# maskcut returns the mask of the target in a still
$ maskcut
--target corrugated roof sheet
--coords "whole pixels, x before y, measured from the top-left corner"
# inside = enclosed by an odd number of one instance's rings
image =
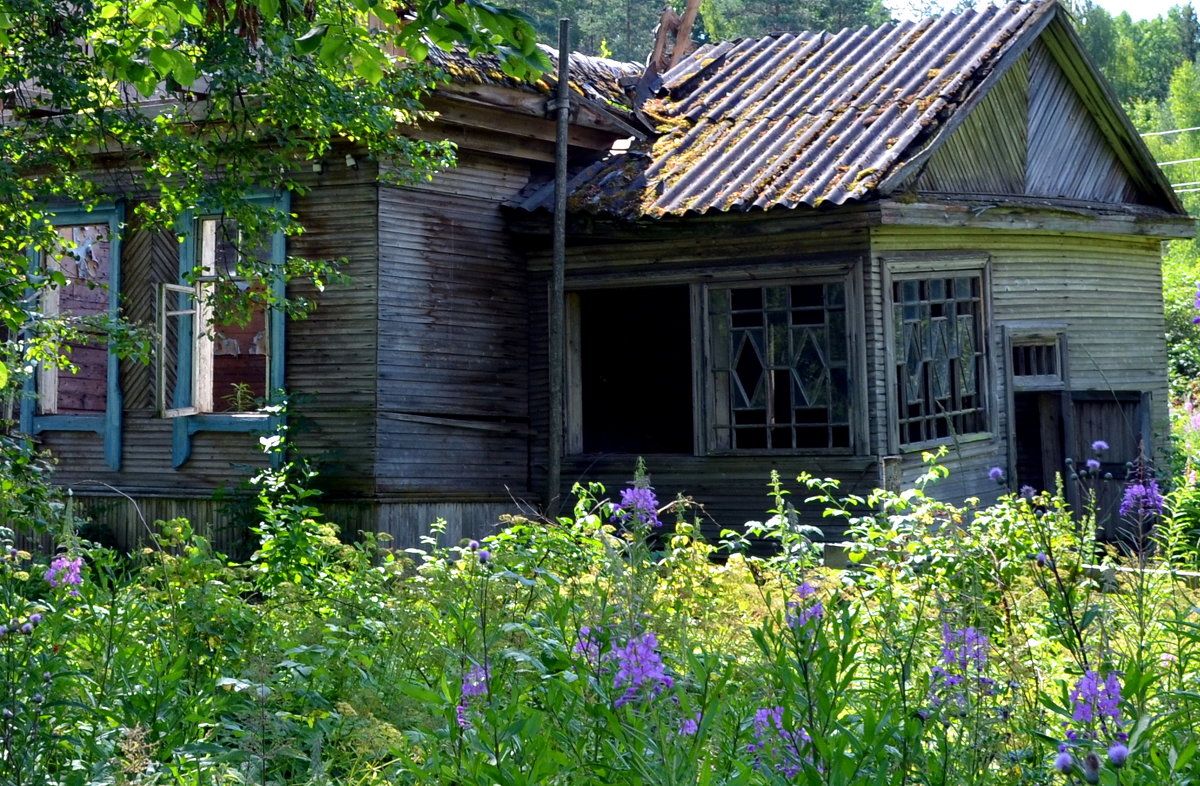
[[[634,217],[831,204],[871,198],[882,179],[899,169],[994,67],[1020,34],[1054,7],[1052,2],[1012,3],[1005,6],[856,30],[778,35],[702,47],[663,75],[661,89],[642,108],[658,125],[659,136],[595,163],[571,178],[570,209]],[[533,193],[523,205],[531,210],[552,205],[552,186]]]
[[[470,54],[465,48],[457,46],[448,51],[435,47],[430,47],[427,59],[447,72],[452,82],[496,85],[548,94],[552,91],[557,80],[557,50],[540,44],[553,66],[536,82],[528,82],[510,77],[502,69],[500,57],[494,54]],[[577,93],[610,106],[628,111],[632,109],[631,100],[619,82],[622,77],[638,77],[643,70],[640,65],[574,53],[570,57],[570,85]]]

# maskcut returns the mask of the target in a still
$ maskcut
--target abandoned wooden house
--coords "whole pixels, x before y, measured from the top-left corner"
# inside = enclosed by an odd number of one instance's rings
[[[580,479],[621,487],[644,456],[660,499],[689,494],[723,527],[764,516],[769,471],[838,477],[851,492],[910,482],[923,470],[922,452],[944,448],[951,473],[939,492],[951,498],[997,494],[989,469],[1000,466],[1010,486],[1052,487],[1066,456],[1090,458],[1092,441],[1107,440],[1106,468],[1118,472],[1165,431],[1167,396],[1160,271],[1162,240],[1192,235],[1192,224],[1054,2],[1031,2],[869,29],[789,34],[703,46],[657,72],[592,58],[572,57],[565,293],[563,407],[552,408],[548,364],[555,127],[546,107],[550,81],[524,86],[502,76],[491,61],[440,56],[453,80],[429,102],[441,120],[420,133],[452,139],[460,149],[458,166],[417,187],[380,183],[378,161],[332,158],[308,177],[307,193],[264,195],[295,212],[308,231],[268,251],[345,259],[350,283],[308,293],[320,306],[304,321],[267,314],[243,331],[205,330],[204,284],[185,285],[180,270],[227,263],[214,216],[181,216],[183,242],[123,223],[120,204],[87,215],[63,210],[58,219],[87,249],[71,279],[107,283],[111,297],[93,303],[76,284],[59,290],[57,308],[121,310],[129,319],[158,323],[167,339],[152,368],[98,355],[71,377],[49,369],[39,375],[22,424],[58,456],[58,479],[127,539],[148,519],[185,515],[217,527],[230,518],[212,491],[236,484],[261,458],[254,435],[267,424],[252,399],[280,385],[302,396],[300,446],[321,459],[324,505],[345,532],[387,530],[407,545],[438,516],[450,522],[449,537],[486,531],[502,513],[547,502],[547,477],[560,476],[559,495]],[[553,416],[563,417],[561,445],[548,443]]]

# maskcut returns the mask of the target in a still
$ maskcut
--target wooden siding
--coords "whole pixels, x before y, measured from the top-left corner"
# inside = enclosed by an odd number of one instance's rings
[[[1138,189],[1073,86],[1046,47],[1039,41],[1030,49],[1029,136],[1028,173],[1026,187],[1029,195],[1114,203],[1135,203],[1139,200]]]
[[[459,165],[417,188],[381,188],[379,205],[380,289],[378,341],[378,485],[381,493],[456,494],[463,499],[499,499],[528,493],[528,421],[526,317],[526,278],[524,261],[509,242],[500,208],[501,201],[515,195],[529,178],[526,166],[467,152],[460,155]]]
[[[1001,328],[1054,330],[1066,336],[1068,385],[1072,391],[1150,393],[1152,433],[1165,435],[1167,412],[1166,358],[1162,310],[1160,242],[1148,238],[1041,232],[1010,232],[922,227],[883,227],[873,232],[872,252],[878,259],[897,254],[971,252],[987,254],[992,282],[990,351],[992,360],[991,405],[996,414],[994,438],[955,447],[948,463],[952,473],[949,488],[961,483],[961,491],[976,494],[992,490],[986,475],[992,466],[1008,467],[1007,362]],[[905,483],[920,473],[919,456],[905,455]]]
[[[1024,194],[1027,163],[1027,151],[1029,87],[1029,68],[1027,55],[1022,55],[930,159],[928,166],[915,183],[917,191],[980,194]]]

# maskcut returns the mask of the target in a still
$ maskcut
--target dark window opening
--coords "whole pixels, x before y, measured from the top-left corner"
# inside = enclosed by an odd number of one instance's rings
[[[579,293],[582,450],[586,453],[693,453],[693,437],[692,364],[690,294],[686,285],[621,289],[592,290]]]

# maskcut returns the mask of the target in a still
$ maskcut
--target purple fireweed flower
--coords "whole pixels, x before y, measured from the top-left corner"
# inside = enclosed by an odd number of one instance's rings
[[[52,562],[45,572],[44,577],[51,587],[61,587],[66,586],[71,587],[69,594],[77,597],[80,593],[75,587],[81,585],[83,580],[81,575],[81,571],[83,562],[82,557],[71,558],[66,555],[59,555]]]
[[[817,591],[814,586],[805,581],[796,588],[796,594],[802,601],[789,601],[786,607],[790,610],[786,618],[787,624],[794,629],[803,628],[813,621],[822,619],[824,615],[824,604],[819,600],[808,603],[800,602],[811,600]]]
[[[946,706],[951,712],[965,712],[971,704],[971,695],[994,695],[996,682],[985,676],[988,662],[989,638],[973,626],[955,629],[948,623],[943,623],[941,657],[938,665],[931,669],[929,700],[934,707]]]
[[[1159,515],[1163,512],[1164,500],[1156,480],[1149,479],[1143,482],[1130,483],[1126,488],[1119,511],[1121,516],[1139,518],[1155,516]]]
[[[1121,768],[1125,763],[1129,754],[1128,746],[1121,742],[1114,742],[1108,749],[1107,753],[1110,761],[1115,768]]]
[[[1002,483],[1004,479],[1004,470],[998,466],[993,466],[989,471],[988,476],[994,481],[998,483]]]
[[[1104,726],[1110,721],[1119,728],[1121,724],[1120,708],[1121,694],[1120,680],[1116,672],[1109,672],[1103,682],[1095,670],[1087,670],[1068,694],[1073,704],[1072,718],[1076,723],[1087,725],[1097,723]],[[1088,732],[1086,736],[1094,738],[1094,732]]]
[[[662,523],[658,517],[658,510],[659,504],[653,490],[648,487],[630,487],[621,491],[621,501],[612,506],[614,520],[627,527],[631,527],[635,524],[653,527],[661,527]]]
[[[1097,453],[1105,451],[1109,449],[1109,446],[1107,442],[1103,440],[1097,440],[1092,443],[1092,450]]]
[[[601,629],[583,625],[579,630],[579,637],[572,650],[574,654],[580,656],[593,668],[598,668],[601,660],[601,644],[599,636]]]
[[[654,633],[646,633],[629,640],[624,646],[614,648],[611,657],[616,663],[616,670],[614,678],[614,687],[619,690],[624,688],[624,693],[614,702],[614,706],[619,707],[634,700],[644,690],[652,697],[656,696],[664,690],[672,687],[673,679],[665,673],[665,666],[657,650],[658,642]]]
[[[701,712],[697,711],[692,718],[684,718],[680,723],[677,736],[693,736],[698,732],[700,722],[702,718]]]
[[[756,712],[753,723],[754,742],[747,745],[747,752],[756,754],[754,761],[754,768],[770,767],[788,779],[795,778],[803,769],[804,764],[812,762],[811,756],[806,756],[802,751],[812,742],[811,737],[805,729],[790,730],[784,726],[784,708],[780,706],[759,708]]]
[[[488,683],[490,675],[487,669],[479,665],[473,665],[463,676],[461,686],[461,697],[456,709],[456,719],[459,727],[465,731],[473,727],[468,715],[472,698],[488,695],[489,691]]]
[[[488,670],[483,667],[478,665],[474,665],[465,673],[462,680],[461,690],[463,697],[473,697],[487,695],[489,690],[488,685],[489,675]]]

